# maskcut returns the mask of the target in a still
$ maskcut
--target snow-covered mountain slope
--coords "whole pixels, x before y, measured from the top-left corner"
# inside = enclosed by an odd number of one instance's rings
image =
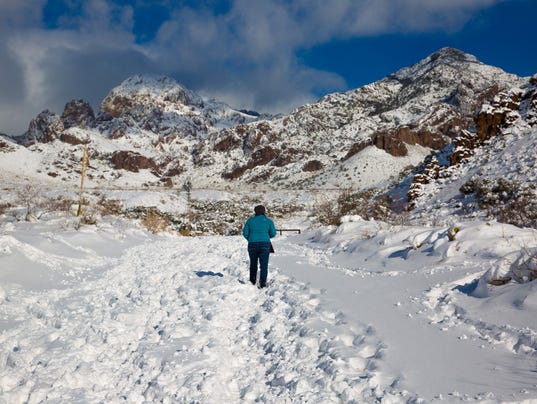
[[[475,132],[467,132],[455,140],[454,144],[439,153],[425,169],[429,175],[419,174],[419,180],[410,186],[415,196],[414,204],[418,214],[423,216],[452,214],[454,213],[477,214],[476,207],[492,209],[496,199],[501,199],[509,210],[509,202],[512,209],[529,210],[516,224],[533,226],[537,225],[537,210],[535,185],[537,181],[537,157],[533,151],[537,148],[537,74],[528,80],[521,88],[514,88],[507,92],[500,93],[481,107],[477,116],[477,128]]]
[[[255,181],[274,182],[283,186],[291,185],[320,187],[326,184],[348,186],[360,188],[360,184],[379,185],[400,171],[402,165],[397,163],[397,158],[410,156],[407,145],[419,145],[423,148],[414,159],[410,158],[406,164],[415,164],[422,159],[433,149],[438,149],[446,144],[461,131],[475,126],[473,114],[482,103],[499,92],[521,84],[523,80],[493,67],[482,64],[472,56],[447,47],[435,53],[413,66],[401,70],[377,82],[345,93],[331,94],[313,104],[303,106],[288,116],[275,120],[238,126],[212,135],[202,143],[197,155],[196,164],[201,167],[214,167],[213,171],[222,172],[225,178]],[[389,154],[385,159],[394,165],[392,172],[375,172],[372,177],[364,167],[369,155],[362,155],[365,149],[375,147]],[[350,175],[333,175],[331,180],[326,180],[319,174],[334,169]]]
[[[444,48],[414,65],[403,69],[379,81],[352,91],[327,95],[315,103],[301,107],[289,115],[268,120],[236,111],[222,103],[207,101],[168,78],[131,77],[114,89],[103,101],[99,113],[95,115],[88,104],[80,100],[70,102],[61,116],[45,110],[32,122],[27,133],[18,140],[31,152],[24,157],[35,161],[25,167],[11,152],[20,146],[0,148],[0,166],[3,172],[15,172],[20,176],[47,178],[60,184],[74,184],[79,181],[80,161],[83,146],[87,145],[90,151],[89,183],[95,186],[129,186],[152,185],[180,186],[188,178],[196,187],[239,188],[258,186],[269,188],[354,188],[384,187],[410,167],[418,165],[433,151],[440,149],[462,134],[476,130],[475,112],[496,95],[524,85],[526,80],[479,62],[476,58],[455,49]]]
[[[149,131],[162,136],[171,136],[200,138],[205,136],[209,133],[223,128],[253,121],[257,118],[235,110],[223,103],[212,100],[206,102],[197,94],[185,88],[171,78],[165,77],[155,77],[133,76],[124,81],[121,85],[113,89],[101,103],[101,112],[98,117],[97,127],[103,134],[116,137],[122,134]]]
[[[91,163],[88,172],[88,179],[92,185],[140,186],[144,184],[160,185],[164,182],[170,185],[169,178],[181,174],[192,159],[191,151],[200,139],[223,128],[256,120],[258,117],[234,110],[225,104],[214,100],[206,101],[171,78],[134,76],[126,80],[111,91],[102,103],[100,112],[96,116],[88,103],[80,99],[67,103],[61,116],[49,110],[44,111],[31,121],[27,132],[21,136],[11,139],[4,137],[5,147],[0,147],[0,166],[5,181],[14,172],[17,177],[38,178],[54,182],[54,178],[69,184],[78,183],[83,146],[89,146]],[[18,144],[27,146],[23,152]]]

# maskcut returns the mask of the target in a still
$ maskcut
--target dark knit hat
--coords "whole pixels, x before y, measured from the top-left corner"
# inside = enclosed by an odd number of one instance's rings
[[[254,211],[256,215],[264,215],[266,214],[266,210],[264,206],[262,205],[257,205],[256,207],[255,205]]]

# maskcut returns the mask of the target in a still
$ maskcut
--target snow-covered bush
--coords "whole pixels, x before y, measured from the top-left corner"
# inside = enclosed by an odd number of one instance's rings
[[[522,251],[519,255],[519,257],[515,260],[511,266],[511,271],[513,278],[518,282],[525,282],[532,281],[537,279],[537,248]]]
[[[525,249],[511,253],[501,258],[495,265],[482,275],[478,282],[478,286],[473,294],[479,297],[488,296],[487,285],[501,286],[512,281],[520,283],[530,282],[537,279],[537,248],[530,249]]]
[[[75,202],[74,200],[60,196],[53,198],[48,198],[43,201],[42,206],[43,209],[48,212],[69,213],[71,212],[71,209]]]
[[[476,208],[483,210],[489,217],[494,218],[501,222],[515,225],[521,227],[528,227],[537,228],[537,195],[535,191],[535,185],[524,184],[502,178],[492,179],[488,179],[472,178],[460,187],[460,191],[465,197],[464,203],[465,209],[469,211]]]
[[[350,216],[357,215],[365,219],[388,220],[393,213],[390,207],[390,200],[382,195],[379,196],[377,190],[370,190],[358,192],[354,192],[350,189],[343,189],[338,196],[336,200],[324,200],[317,204],[315,208],[315,215],[320,224],[327,225],[337,225],[341,224],[341,218],[345,216]]]
[[[17,190],[17,203],[23,206],[25,210],[24,220],[29,221],[36,215],[39,207],[43,199],[43,195],[41,189],[34,185],[29,183],[27,183]]]

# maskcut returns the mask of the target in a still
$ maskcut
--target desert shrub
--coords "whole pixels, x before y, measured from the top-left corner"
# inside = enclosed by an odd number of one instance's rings
[[[96,225],[97,223],[97,219],[95,215],[86,213],[87,214],[82,215],[80,219],[80,223],[84,225]]]
[[[8,209],[9,209],[13,206],[11,204],[7,203],[0,203],[0,215],[2,215],[6,213]]]
[[[515,225],[521,227],[530,227],[537,228],[537,202],[536,198],[535,185],[524,184],[514,181],[510,181],[503,178],[491,179],[484,179],[472,178],[460,187],[460,191],[464,196],[464,207],[466,211],[470,211],[474,209],[482,210],[489,217],[494,218],[501,222]]]
[[[319,223],[323,225],[332,225],[336,226],[340,224],[342,215],[339,214],[337,202],[325,199],[317,203],[314,209],[314,215]]]
[[[351,215],[358,215],[365,219],[387,220],[391,217],[392,211],[390,207],[390,200],[387,196],[378,194],[377,190],[370,190],[358,192],[353,192],[349,189],[343,189],[335,200],[324,200],[317,204],[315,208],[316,217],[319,222],[324,225],[339,225],[341,222],[341,217]]]
[[[181,228],[180,228],[178,232],[179,234],[183,236],[188,237],[195,235],[195,234],[192,229],[191,226],[185,226]]]
[[[145,218],[143,218],[141,222],[144,227],[149,231],[154,234],[159,233],[166,230],[168,227],[169,222],[165,215],[164,215],[159,211],[155,209],[153,210],[149,210],[146,214]]]
[[[460,229],[458,226],[452,226],[454,227],[450,227],[447,231],[447,236],[449,241],[454,241],[456,240],[456,236]]]
[[[237,235],[241,234],[243,225],[245,221],[251,214],[250,206],[252,201],[234,201],[224,200],[222,201],[192,201],[190,214],[188,218],[188,222],[192,227],[193,230],[207,234],[232,235]],[[248,205],[248,209],[244,208]]]
[[[16,193],[17,197],[17,203],[23,206],[26,211],[25,216],[25,220],[29,221],[31,217],[35,217],[37,211],[39,207],[42,202],[42,194],[41,189],[29,183],[26,183],[18,189]]]
[[[71,212],[71,209],[75,201],[61,196],[54,198],[49,198],[44,201],[42,205],[43,209],[49,212],[63,212],[67,213]]]
[[[113,216],[117,216],[121,214],[123,209],[122,202],[117,199],[107,199],[103,197],[99,200],[98,205],[100,214],[104,216],[109,215]]]

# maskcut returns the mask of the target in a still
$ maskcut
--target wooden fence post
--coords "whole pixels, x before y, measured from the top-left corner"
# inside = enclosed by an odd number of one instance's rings
[[[88,148],[86,145],[84,148],[82,162],[81,180],[79,194],[79,203],[77,212],[77,216],[81,216],[83,212],[82,213],[83,192],[84,182],[87,168],[89,159],[89,155]]]

